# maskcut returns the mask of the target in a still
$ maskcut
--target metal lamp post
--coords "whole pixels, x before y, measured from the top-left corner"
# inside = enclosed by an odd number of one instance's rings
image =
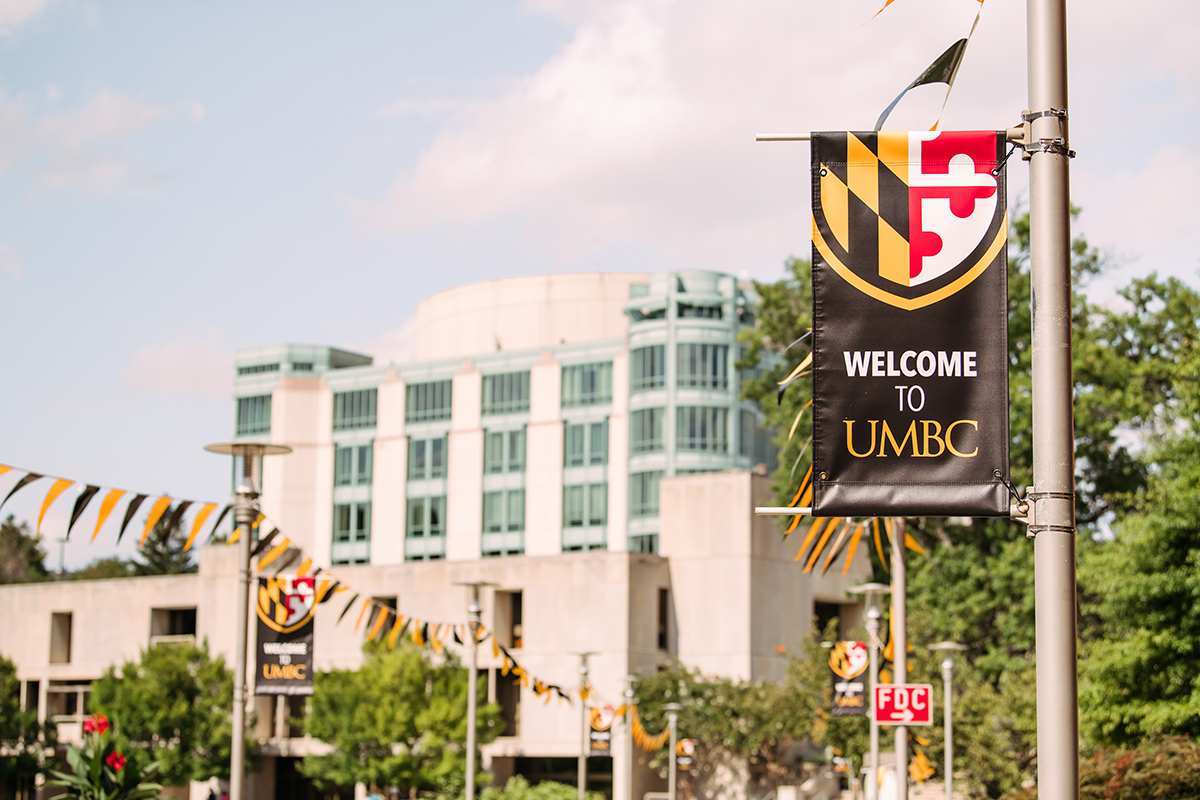
[[[635,703],[633,685],[639,679],[637,675],[630,674],[626,676],[627,686],[624,695],[626,702],[626,738],[625,745],[628,767],[626,771],[627,784],[625,796],[626,800],[632,800],[633,796],[634,749],[633,736],[633,711]]]
[[[581,659],[580,668],[581,734],[581,749],[578,764],[577,784],[578,788],[578,800],[584,800],[586,791],[587,771],[587,761],[589,749],[589,736],[590,726],[588,722],[588,710],[586,700],[584,696],[588,687],[588,657],[596,653],[588,652],[578,653]]]
[[[940,651],[947,651],[946,657],[942,663],[942,670],[944,682],[944,719],[945,741],[945,794],[946,800],[952,800],[953,768],[952,690],[952,682],[954,666],[953,660],[950,656],[953,651],[962,651],[967,649],[966,645],[956,642],[946,641],[930,645],[928,649],[935,652]]]
[[[676,800],[677,794],[676,754],[677,738],[677,714],[681,707],[678,703],[669,703],[663,707],[668,713],[669,741],[669,758],[668,791],[670,800]]]
[[[493,586],[497,584],[481,581],[454,583],[469,588],[468,612],[470,637],[470,656],[467,721],[465,796],[468,800],[475,798],[475,774],[477,711],[478,633],[481,622],[480,589],[485,586]]]
[[[878,636],[881,616],[877,603],[878,597],[890,591],[890,585],[878,583],[869,583],[848,589],[850,593],[865,595],[868,606],[866,628],[869,640],[868,644],[869,660],[868,709],[870,719],[870,769],[866,783],[866,800],[877,800],[878,790],[879,744],[879,727],[874,715],[874,699],[875,687],[878,683],[879,653],[882,648],[882,644]]]
[[[234,527],[243,529],[239,543],[239,587],[237,597],[237,633],[235,647],[230,786],[230,800],[243,800],[245,777],[245,724],[247,700],[247,672],[246,667],[248,646],[251,540],[251,531],[258,515],[259,483],[261,479],[258,468],[260,458],[267,455],[280,455],[292,452],[290,447],[272,444],[232,442],[207,445],[204,450],[242,458],[242,475],[234,491]]]

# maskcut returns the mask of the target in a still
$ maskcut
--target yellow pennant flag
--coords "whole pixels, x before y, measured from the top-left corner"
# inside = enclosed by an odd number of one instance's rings
[[[47,511],[56,499],[68,488],[73,485],[74,481],[63,479],[57,479],[49,490],[43,503],[38,518],[38,522],[36,530],[37,535],[40,537],[40,527]]]
[[[168,508],[171,502],[172,498],[168,496],[162,496],[155,501],[149,513],[144,529],[143,535],[138,547],[144,546],[144,543],[150,531],[161,518]]]
[[[371,603],[370,599],[368,598],[363,600],[364,601],[358,617],[355,624],[354,631],[356,633],[360,626],[364,616]]]
[[[100,530],[117,503],[126,493],[124,490],[114,489],[109,491],[101,504],[97,521],[91,540],[94,541]]]
[[[391,609],[384,607],[379,609],[376,621],[368,637],[373,642],[376,636],[382,628]]]
[[[197,535],[207,519],[216,508],[218,504],[210,502],[205,504],[197,513],[193,523],[191,531],[188,538],[185,543],[183,550],[188,551],[191,547]]]
[[[389,648],[392,648],[400,632],[405,619],[404,615],[397,614],[396,619],[388,638],[387,643]]]

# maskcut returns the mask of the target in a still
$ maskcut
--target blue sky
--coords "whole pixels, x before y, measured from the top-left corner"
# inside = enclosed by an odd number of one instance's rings
[[[797,0],[529,0],[525,2],[179,3],[0,0],[0,332],[5,342],[0,463],[146,492],[219,500],[228,492],[228,464],[201,448],[232,433],[231,360],[234,349],[288,341],[333,344],[396,360],[406,351],[406,324],[421,297],[463,283],[502,276],[557,271],[703,267],[775,280],[785,256],[808,253],[807,145],[753,143],[755,132],[869,128],[893,96],[951,42],[966,33],[979,7],[973,0],[898,0],[876,19],[873,2]],[[1200,12],[1182,0],[1164,0],[1145,18],[1108,1],[1071,5],[1072,200],[1083,208],[1082,231],[1123,263],[1092,291],[1102,296],[1129,276],[1157,270],[1195,282],[1199,239],[1190,200],[1200,176],[1197,153]],[[988,0],[943,118],[942,128],[994,128],[1014,124],[1025,104],[1024,3]],[[888,127],[929,127],[942,101],[938,88],[926,86],[899,106]],[[53,507],[42,532],[51,540],[62,535],[74,487]],[[3,510],[34,518],[43,492],[30,487]],[[73,542],[67,564],[81,564],[111,548]],[[1013,160],[1011,197],[1024,192],[1026,167]]]

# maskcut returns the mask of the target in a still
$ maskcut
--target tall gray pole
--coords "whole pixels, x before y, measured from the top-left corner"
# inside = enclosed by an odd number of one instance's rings
[[[677,796],[677,766],[676,762],[677,732],[677,712],[680,708],[679,704],[672,703],[665,706],[668,711],[669,743],[669,756],[668,789],[669,800],[676,800]]]
[[[243,800],[245,777],[245,727],[247,700],[247,678],[246,674],[250,580],[251,538],[252,525],[258,517],[254,502],[258,495],[254,472],[255,457],[245,454],[242,458],[242,477],[235,491],[234,522],[241,530],[238,546],[238,568],[237,617],[239,626],[235,644],[233,714],[232,727],[230,790],[230,800]]]
[[[867,628],[868,636],[870,685],[868,689],[870,720],[870,769],[867,775],[866,786],[866,800],[877,800],[878,790],[879,749],[880,743],[879,726],[875,718],[874,696],[879,677],[878,639],[880,613],[873,594],[870,599],[870,606],[867,613]]]
[[[470,602],[468,608],[470,637],[470,661],[468,695],[466,757],[466,779],[465,796],[468,800],[472,800],[475,796],[476,723],[477,719],[477,692],[478,628],[481,622],[480,587],[478,583],[470,583]]]
[[[952,711],[952,683],[954,663],[951,657],[947,656],[942,663],[942,669],[944,681],[944,722],[945,744],[944,770],[945,778],[945,794],[946,800],[953,800],[953,734]]]
[[[1025,146],[1030,158],[1030,217],[1033,329],[1032,343],[1033,457],[1033,522],[1028,533],[1035,538],[1035,610],[1036,616],[1038,797],[1042,800],[1065,800],[1078,797],[1078,715],[1072,379],[1070,245],[1065,0],[1027,0],[1028,75],[1031,141]]]
[[[627,760],[625,795],[625,800],[633,800],[634,747],[632,726],[633,722],[634,696],[633,685],[637,678],[635,675],[628,675],[627,679],[628,685],[624,693],[626,701],[626,735],[625,748]]]
[[[581,734],[581,747],[578,765],[577,785],[578,789],[578,800],[585,800],[587,776],[587,761],[589,749],[589,736],[590,730],[588,709],[586,700],[584,696],[588,688],[588,658],[592,653],[586,652],[580,654],[581,659],[580,670]]]
[[[892,605],[894,686],[903,686],[907,683],[906,588],[905,518],[899,517],[894,520],[892,540]],[[896,726],[895,739],[896,800],[908,800],[908,739],[906,726]]]

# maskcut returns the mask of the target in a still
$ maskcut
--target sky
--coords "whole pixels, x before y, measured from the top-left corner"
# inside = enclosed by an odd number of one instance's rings
[[[460,284],[507,276],[567,271],[713,269],[765,281],[780,279],[785,258],[809,254],[808,145],[754,142],[755,133],[868,130],[891,99],[981,16],[942,118],[941,129],[1000,129],[1017,123],[1026,102],[1025,4],[1002,0],[897,0],[876,17],[881,0],[510,0],[427,2],[94,3],[83,0],[0,0],[0,336],[6,345],[0,368],[0,463],[112,487],[209,501],[228,497],[229,463],[201,448],[233,434],[232,359],[235,349],[287,342],[329,344],[400,362],[411,345],[411,317],[420,299]],[[1082,209],[1077,229],[1112,258],[1113,269],[1088,290],[1102,301],[1132,276],[1158,272],[1198,284],[1200,233],[1190,201],[1200,177],[1200,10],[1191,1],[1162,0],[1142,12],[1108,0],[1068,4],[1072,201]],[[889,129],[926,129],[938,118],[945,87],[915,89],[891,115]],[[115,551],[113,522],[89,545],[94,509],[64,547],[69,569]],[[41,526],[54,567],[77,486],[52,505]],[[16,495],[2,511],[35,523],[48,479]],[[1027,166],[1011,160],[1010,207],[1027,197]],[[21,473],[0,476],[4,493]]]

